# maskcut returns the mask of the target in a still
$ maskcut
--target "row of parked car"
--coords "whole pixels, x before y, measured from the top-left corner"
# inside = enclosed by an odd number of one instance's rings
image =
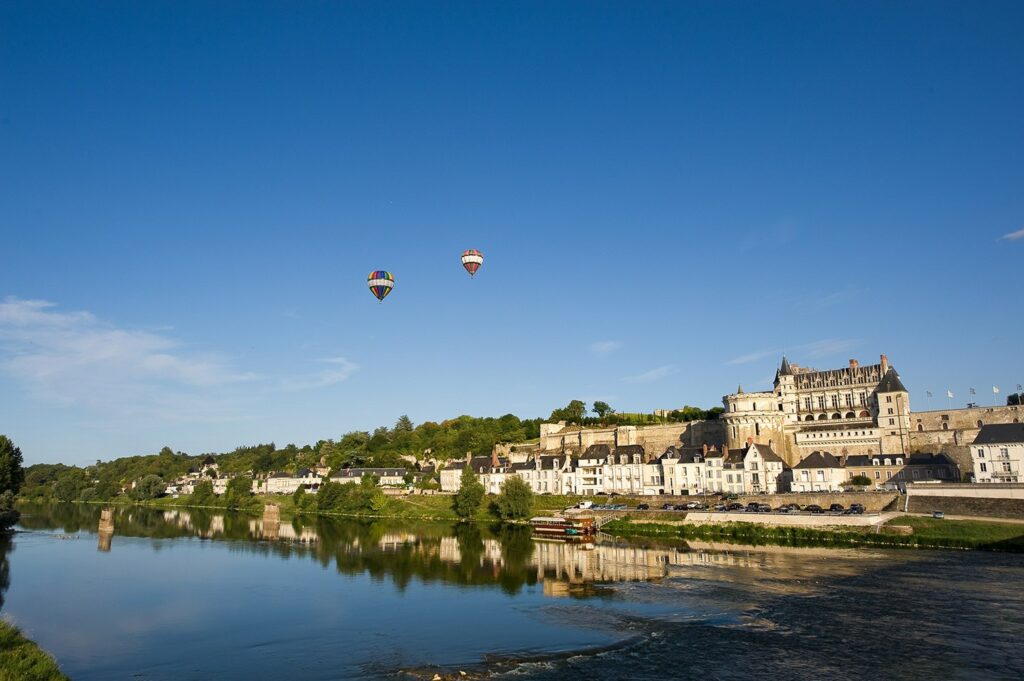
[[[833,503],[826,509],[819,505],[811,504],[804,506],[794,503],[785,504],[773,509],[769,504],[755,502],[750,502],[745,505],[736,501],[719,503],[712,506],[698,501],[692,501],[685,504],[678,504],[666,503],[661,505],[660,510],[669,511],[706,511],[711,510],[718,512],[771,513],[797,513],[857,515],[863,514],[865,510],[863,505],[859,503],[853,503],[847,508],[838,503]],[[577,508],[596,510],[629,510],[629,505],[620,503],[614,504],[593,504],[587,500],[577,504]],[[635,510],[650,510],[650,505],[646,503],[639,503]]]

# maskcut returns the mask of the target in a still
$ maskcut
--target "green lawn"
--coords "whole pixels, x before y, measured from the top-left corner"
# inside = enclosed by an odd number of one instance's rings
[[[0,681],[68,681],[68,677],[61,673],[54,659],[44,652],[34,643],[24,637],[16,627],[4,621],[0,621]]]
[[[928,517],[907,516],[891,520],[887,525],[908,525],[914,528],[914,535],[923,543],[935,542],[945,546],[960,546],[966,548],[977,548],[993,550],[1024,551],[1024,524],[1006,523],[987,521],[936,519]]]

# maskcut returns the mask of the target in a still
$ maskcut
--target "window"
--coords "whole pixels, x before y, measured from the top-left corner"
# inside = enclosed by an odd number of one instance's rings
[[[1008,448],[1000,448],[1000,455],[1004,457],[1007,457],[1009,452],[1008,453]]]
[[[981,472],[987,472],[987,465],[984,461],[979,464],[979,468]]]
[[[942,425],[942,430],[947,431],[948,431],[948,424],[947,422],[943,422]]]
[[[891,479],[892,475],[892,472],[890,471],[886,471],[886,480]]]
[[[755,435],[759,436],[760,434],[760,432],[759,423],[755,423]]]
[[[918,479],[919,477],[919,471],[915,469],[915,470],[912,471],[912,475],[914,479]]]
[[[985,456],[985,451],[983,448],[979,448],[977,452],[979,458],[984,458]]]
[[[810,411],[812,407],[811,403],[811,399],[812,398],[808,397],[804,399],[805,411]]]
[[[824,482],[825,477],[824,476],[824,471],[822,470],[818,470],[817,473],[817,481],[822,482]]]
[[[896,465],[903,465],[903,459],[901,458],[896,458]]]
[[[879,459],[875,458],[874,460],[873,458],[873,465],[877,466],[880,465]]]
[[[891,395],[887,395],[886,397],[886,401],[887,403],[891,403],[892,401],[892,397]]]
[[[983,427],[983,421],[981,420],[979,420],[975,423],[977,423],[977,426],[979,429]]]
[[[824,408],[825,410],[825,400],[824,396],[818,396],[817,400],[818,402],[818,408],[823,410]]]
[[[874,470],[874,475],[875,479],[879,479],[880,477],[880,472],[876,470],[875,472]]]
[[[1012,472],[1011,464],[1008,462],[1003,462],[1002,465],[1002,470],[1004,473],[1008,473]]]
[[[801,472],[801,481],[806,482],[810,481],[809,480],[809,472],[805,470]]]
[[[844,396],[845,404],[846,407],[849,407],[853,405],[853,397],[851,393],[849,393]]]
[[[839,396],[837,395],[832,395],[831,398],[831,402],[832,406],[835,410],[839,408]]]
[[[888,408],[887,411],[887,413],[891,415],[892,414],[894,413],[892,408]]]
[[[891,419],[888,419],[890,427],[892,425],[894,425],[894,419],[890,418]],[[895,434],[894,432],[893,434]]]
[[[923,432],[923,426],[922,424],[918,424],[917,427],[918,432]]]

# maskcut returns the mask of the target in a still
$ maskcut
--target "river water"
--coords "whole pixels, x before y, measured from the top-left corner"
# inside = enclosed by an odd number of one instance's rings
[[[532,540],[528,529],[324,519],[273,524],[246,515],[122,508],[103,521],[98,506],[67,505],[24,508],[19,534],[0,540],[0,613],[55,656],[73,680],[431,679],[433,675],[523,679],[1024,679],[1024,558],[1018,555],[970,552],[892,551],[720,546],[601,538],[590,547]]]

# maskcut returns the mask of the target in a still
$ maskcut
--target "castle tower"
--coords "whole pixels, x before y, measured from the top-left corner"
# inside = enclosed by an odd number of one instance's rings
[[[794,373],[787,358],[783,356],[781,365],[776,374],[774,385],[776,395],[778,399],[778,406],[785,424],[795,424],[799,422],[798,411],[798,398],[795,381]]]
[[[889,365],[886,355],[881,355],[882,379],[875,390],[875,400],[877,407],[877,422],[881,437],[882,453],[895,453],[906,454],[910,448],[910,416],[909,393],[894,368]]]

